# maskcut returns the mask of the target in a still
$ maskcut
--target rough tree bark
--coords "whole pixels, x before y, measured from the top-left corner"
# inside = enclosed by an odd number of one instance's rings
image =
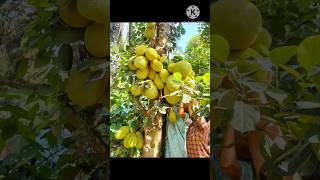
[[[163,135],[163,121],[162,114],[158,111],[156,112],[148,112],[147,117],[150,117],[146,127],[145,126],[144,133],[145,133],[144,140],[143,152],[142,157],[155,158],[160,156],[162,151],[163,151],[162,147]],[[161,22],[156,24],[157,30],[157,34],[153,42],[152,41],[152,46],[157,49],[160,55],[168,53],[167,52],[167,50],[166,45],[168,41],[169,37],[170,29],[169,23],[163,23]]]

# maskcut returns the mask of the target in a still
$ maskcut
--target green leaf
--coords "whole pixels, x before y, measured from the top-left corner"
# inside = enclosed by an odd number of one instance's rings
[[[6,122],[2,130],[1,135],[2,139],[5,140],[9,139],[11,137],[17,132],[18,128],[18,120],[14,118],[9,118],[11,119],[6,120]]]
[[[274,63],[276,65],[285,65],[291,58],[297,54],[297,47],[295,46],[282,46],[284,47],[279,47],[271,50],[270,54],[270,58],[273,64]]]
[[[302,76],[299,72],[292,68],[288,66],[284,65],[279,65],[279,67],[280,67],[286,71],[286,72],[290,74],[297,80],[302,80]]]
[[[194,78],[197,83],[199,83],[203,78],[203,76],[197,76]]]
[[[57,162],[57,169],[59,169],[59,170],[63,168],[65,166],[73,162],[75,159],[74,159],[72,154],[64,154],[60,156],[59,157],[59,158]]]
[[[51,168],[47,165],[43,165],[39,167],[38,171],[38,175],[43,178],[47,178],[51,176]]]
[[[227,40],[223,37],[222,36],[217,34],[213,34],[212,36],[211,34],[212,48],[212,55],[214,59],[220,62],[223,62],[227,60],[229,56],[230,52],[230,47]]]
[[[233,128],[243,133],[255,130],[256,123],[257,124],[258,124],[260,120],[260,113],[259,109],[254,106],[250,104],[247,104],[241,101],[236,101],[234,105],[234,112],[233,117],[230,123]]]
[[[297,101],[296,104],[297,105],[299,109],[315,109],[320,108],[320,103],[307,101]]]
[[[47,132],[45,136],[47,140],[49,145],[52,147],[55,147],[53,146],[57,145],[58,140],[56,136],[54,136],[51,132]]]
[[[288,96],[286,92],[280,89],[274,88],[271,89],[266,91],[266,94],[275,100],[282,105],[283,105],[284,100],[288,98]]]
[[[320,50],[319,52],[320,46],[320,35],[315,35],[317,36],[310,36],[304,39],[300,45],[299,44],[297,52],[298,58],[298,60],[301,66],[305,68],[308,72],[309,71],[316,65],[320,64]]]
[[[112,123],[110,126],[110,131],[114,133],[116,133],[121,127],[122,126],[121,123]]]
[[[65,167],[59,172],[59,174],[57,180],[73,179],[74,179],[78,172],[77,168],[73,166],[69,165]]]
[[[233,90],[228,90],[224,91],[221,95],[221,98],[219,98],[219,102],[218,103],[219,107],[222,107],[228,109],[232,109],[234,108],[234,104],[236,101],[238,96],[237,92],[236,92]]]
[[[17,64],[16,77],[18,80],[23,78],[26,73],[27,73],[28,69],[28,61],[25,59],[20,60]]]
[[[16,117],[30,118],[28,114],[28,113],[29,112],[24,109],[17,106],[8,105],[6,106],[0,107],[0,111],[5,111],[13,113],[11,114],[14,115]]]
[[[29,3],[33,6],[37,8],[45,8],[49,6],[48,0],[40,0],[42,1],[34,0],[28,0]]]
[[[210,73],[205,73],[203,76],[203,81],[208,87],[210,84]]]
[[[25,147],[29,145],[29,143],[23,136],[19,135],[14,135],[14,136],[7,140],[6,142],[6,146],[9,152],[13,153],[14,154],[20,154],[20,151],[25,148]]]
[[[84,30],[83,28],[77,29],[63,29],[59,28],[61,29],[56,29],[54,33],[56,35],[56,39],[61,42],[64,43],[70,43],[75,42],[81,40],[83,40],[84,34]]]

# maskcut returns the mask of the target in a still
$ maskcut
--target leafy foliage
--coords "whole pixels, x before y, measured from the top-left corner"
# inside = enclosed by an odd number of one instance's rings
[[[1,134],[0,145],[1,154],[0,171],[2,176],[11,179],[27,179],[31,178],[48,179],[71,179],[79,177],[99,179],[108,176],[107,170],[107,135],[105,123],[107,112],[100,104],[93,107],[82,109],[70,103],[65,90],[66,79],[71,68],[74,64],[73,57],[80,63],[87,62],[89,56],[85,51],[83,45],[83,29],[73,29],[67,26],[59,19],[56,0],[39,1],[29,0],[28,3],[33,6],[34,17],[24,28],[24,33],[19,46],[17,61],[14,76],[9,76],[0,80],[0,130]],[[85,68],[91,68],[92,64]]]
[[[318,155],[320,139],[319,129],[320,125],[319,102],[319,68],[318,55],[313,49],[318,48],[319,27],[319,4],[314,1],[258,1],[253,1],[258,5],[265,20],[264,26],[271,32],[273,40],[273,49],[260,52],[260,57],[252,54],[241,60],[229,60],[236,57],[235,53],[219,41],[214,50],[220,54],[219,59],[213,59],[215,65],[212,71],[214,75],[213,84],[215,92],[212,99],[214,104],[213,111],[213,130],[223,130],[229,123],[240,132],[245,133],[256,129],[259,123],[271,122],[280,126],[283,134],[273,134],[278,137],[284,138],[285,143],[279,143],[275,140],[265,136],[265,141],[260,144],[266,159],[267,174],[274,178],[281,176],[292,175],[296,172],[307,179],[315,176],[320,160]],[[258,75],[261,71],[270,72],[269,76],[264,76],[265,80],[261,81]],[[221,58],[226,56],[230,52],[229,58]]]

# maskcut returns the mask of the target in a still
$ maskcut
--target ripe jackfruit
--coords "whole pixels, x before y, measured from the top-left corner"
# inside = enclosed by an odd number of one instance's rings
[[[151,64],[152,69],[157,72],[159,72],[163,69],[163,65],[159,60],[155,59],[156,60],[151,61],[150,66]]]
[[[85,31],[85,46],[88,52],[92,55],[96,57],[107,57],[109,54],[109,36],[108,29],[109,27],[108,22],[106,25],[102,24],[94,23],[90,23],[92,24],[88,25]]]
[[[160,88],[160,90],[164,88],[164,84],[161,79],[159,73],[156,73],[155,77],[154,78],[154,83],[159,90]]]
[[[158,96],[158,90],[154,83],[152,82],[154,81],[148,80],[147,79],[147,84],[144,89],[143,95],[147,97],[147,98],[152,100],[157,98]]]
[[[175,123],[177,121],[176,114],[173,110],[170,110],[168,118],[171,123]]]
[[[144,54],[146,51],[148,47],[145,45],[140,45],[135,48],[135,53],[137,56],[141,56],[144,55]]]
[[[85,107],[90,106],[95,104],[99,101],[103,94],[106,86],[106,78],[101,79],[88,82],[89,78],[91,77],[92,73],[89,69],[84,71],[75,71],[71,72],[71,73],[67,80],[67,92],[68,96],[72,102],[73,103],[82,107]]]
[[[149,68],[150,70],[148,76],[149,79],[153,80],[155,76],[156,72],[151,68]]]
[[[173,73],[173,69],[176,63],[169,63],[168,67],[168,71],[171,73]]]
[[[219,0],[211,6],[213,14],[211,19],[214,19],[213,24],[213,33],[218,34],[224,37],[228,42],[232,50],[238,50],[245,49],[251,46],[257,37],[262,27],[262,17],[260,12],[256,6],[247,0]]]
[[[128,66],[130,70],[137,70],[138,69],[134,64],[134,60],[136,57],[137,56],[133,56],[129,58],[128,62]]]
[[[148,59],[148,60],[152,61],[156,59],[160,59],[158,58],[160,57],[157,51],[153,48],[148,48],[145,53],[145,55]]]
[[[160,77],[163,83],[164,82],[165,83],[170,74],[169,73],[166,69],[162,69],[159,73]]]
[[[136,71],[136,75],[138,79],[142,80],[147,78],[148,76],[149,71],[148,67],[147,67],[143,69],[139,69]]]
[[[174,75],[170,75],[167,80],[166,83],[166,85],[169,91],[171,91],[171,92],[179,90],[180,86],[180,83],[172,76]]]
[[[130,87],[130,90],[133,96],[138,96],[142,94],[144,89],[144,86],[136,83],[134,84]]]
[[[165,98],[168,103],[173,105],[177,103],[178,103],[181,98],[181,96],[174,95],[170,95],[172,92],[169,91],[166,85],[164,88],[164,92]]]
[[[192,71],[192,65],[188,62],[184,60],[178,62],[176,62],[173,69],[173,72],[179,72],[182,76],[183,77],[187,77]]]
[[[259,45],[263,45],[268,49],[272,48],[271,47],[272,42],[272,38],[269,32],[264,28],[262,28],[252,46],[254,48],[258,50],[259,50]]]
[[[108,0],[77,0],[77,7],[81,15],[82,14],[86,18],[101,24],[106,24],[108,23],[109,15],[108,10],[109,12],[110,3],[109,5],[110,1]]]
[[[148,61],[144,56],[137,56],[134,60],[134,65],[140,69],[143,69],[147,67]]]
[[[116,132],[115,137],[117,140],[120,140],[124,139],[129,132],[129,126],[123,126]]]
[[[59,14],[61,19],[68,25],[75,28],[79,28],[87,26],[90,21],[86,18],[80,14],[77,8],[77,0],[59,0],[58,2]]]

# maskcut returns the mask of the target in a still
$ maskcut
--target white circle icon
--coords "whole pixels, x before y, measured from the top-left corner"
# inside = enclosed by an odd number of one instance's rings
[[[187,8],[186,13],[186,15],[191,19],[196,19],[200,14],[200,10],[197,6],[193,5],[191,5]]]

